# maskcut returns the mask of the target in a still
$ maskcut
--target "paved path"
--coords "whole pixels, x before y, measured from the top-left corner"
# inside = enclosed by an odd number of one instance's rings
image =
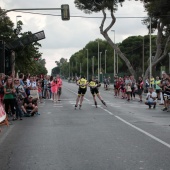
[[[3,127],[0,136],[0,170],[139,170],[170,170],[170,113],[161,111],[161,105],[154,109],[149,109],[142,103],[135,101],[128,102],[125,100],[114,98],[112,92],[100,90],[102,96],[105,100],[108,107],[104,107],[98,100],[99,107],[95,108],[90,92],[88,90],[81,110],[74,110],[75,100],[78,87],[74,84],[64,82],[64,84],[61,102],[54,103],[50,100],[44,100],[44,103],[39,105],[39,111],[41,115],[24,119],[23,121],[15,121],[8,127]]]

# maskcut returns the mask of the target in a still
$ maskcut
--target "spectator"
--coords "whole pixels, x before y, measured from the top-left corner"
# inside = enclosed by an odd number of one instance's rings
[[[4,96],[5,110],[7,114],[9,110],[10,107],[12,113],[13,119],[13,120],[17,119],[15,117],[15,109],[14,111],[15,99],[14,94],[16,91],[13,85],[13,81],[11,77],[8,77],[7,80],[6,85],[4,87]]]
[[[158,85],[161,87],[160,98],[161,100],[160,105],[164,105],[166,109],[166,104],[164,102],[164,96],[163,98],[164,94],[164,86],[166,86],[166,80],[168,79],[168,75],[164,72],[162,74],[161,83]]]
[[[149,87],[148,90],[148,91],[145,104],[149,106],[149,110],[153,104],[153,108],[157,107],[156,106],[156,99],[157,95],[154,91],[153,87]]]
[[[160,80],[159,76],[157,76],[154,84],[154,87],[156,91],[158,100],[160,99],[160,95],[161,87],[159,86],[161,82],[161,80]]]
[[[139,98],[140,98],[139,102],[142,102],[142,98],[143,88],[143,82],[142,77],[139,77],[137,84],[138,92]]]
[[[61,80],[60,75],[57,75],[57,79],[58,87],[58,101],[60,101],[60,97],[62,92],[62,78]]]
[[[58,88],[57,79],[55,78],[53,78],[53,81],[51,83],[51,89],[53,102],[56,102],[57,100],[57,96]]]
[[[135,97],[136,83],[136,79],[135,81],[134,76],[130,76],[131,82],[132,82],[131,87],[132,92],[131,93],[131,101],[132,99],[132,95],[135,101]]]
[[[20,118],[21,121],[22,119],[22,111],[21,107],[23,103],[23,101],[26,95],[25,92],[24,88],[20,83],[19,79],[15,78],[14,81],[14,86],[16,91],[15,94],[15,101],[16,115],[16,119]]]
[[[37,112],[38,114],[38,106],[37,108],[35,101],[34,103],[33,98],[31,95],[24,101],[24,105],[22,107],[23,113],[24,111],[25,116],[34,116]]]
[[[170,102],[170,81],[168,78],[166,81],[166,86],[165,84],[163,88],[164,94],[163,92],[164,101],[165,109],[164,107],[163,111],[168,111],[169,106]]]
[[[150,80],[150,84],[152,88],[154,85],[155,80],[153,76],[151,76]]]
[[[4,84],[5,74],[4,73],[0,73],[0,102],[3,103],[4,91]]]

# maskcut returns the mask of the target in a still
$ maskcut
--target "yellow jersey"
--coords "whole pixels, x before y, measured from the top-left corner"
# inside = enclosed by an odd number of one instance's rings
[[[82,78],[78,80],[77,83],[78,84],[80,88],[86,88],[87,84],[87,80],[83,78]]]

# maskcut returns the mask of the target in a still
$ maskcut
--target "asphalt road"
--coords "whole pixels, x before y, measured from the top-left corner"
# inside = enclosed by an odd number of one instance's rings
[[[0,170],[170,170],[170,113],[161,111],[160,105],[155,109],[150,109],[142,103],[139,103],[138,100],[128,102],[122,99],[114,98],[112,91],[104,91],[102,87],[100,90],[102,96],[106,102],[108,107],[103,106],[98,99],[99,107],[95,109],[91,95],[88,89],[81,109],[74,110],[77,90],[76,84],[64,82],[61,100],[61,102],[53,103],[52,100],[44,100],[44,103],[39,105],[39,111],[41,115],[24,119],[23,121],[15,121],[8,127],[3,126],[0,135]]]

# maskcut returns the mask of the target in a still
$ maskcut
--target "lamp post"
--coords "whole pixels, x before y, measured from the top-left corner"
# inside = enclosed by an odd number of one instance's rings
[[[115,78],[116,69],[116,65],[115,52],[115,48],[114,51],[114,76]],[[115,43],[115,30],[110,30],[114,32],[114,45]]]
[[[94,76],[94,57],[93,55],[92,61],[93,67],[92,65],[93,70],[92,72],[93,74],[93,78]]]
[[[80,76],[81,78],[81,73],[82,69],[81,66],[81,62],[80,65]]]
[[[98,80],[100,83],[100,77],[99,68],[100,70],[99,65],[99,54],[100,56],[99,51],[99,40],[97,41],[98,43]]]
[[[100,39],[96,40],[98,44],[98,81],[100,81],[100,77],[99,68],[100,70],[99,65],[99,54],[100,56],[99,51],[99,40]]]
[[[151,81],[152,71],[152,50],[151,37],[151,16],[150,19],[150,79]],[[151,88],[151,83],[150,86]]]
[[[16,29],[18,26],[18,18],[23,16],[18,15],[20,16],[16,16]]]
[[[142,64],[143,62],[142,67],[142,73],[144,77],[144,36],[143,38],[143,59]]]
[[[118,54],[117,52],[117,75],[119,70],[118,69],[118,63],[119,65],[118,58],[119,60],[118,56],[119,58]]]
[[[89,70],[88,67],[88,49],[86,49],[87,51],[87,81],[88,79],[88,73],[89,75],[88,70]]]
[[[100,75],[101,73],[101,56],[102,52],[100,52]]]
[[[170,72],[170,52],[168,53],[169,57],[169,74]]]
[[[106,54],[107,50],[105,50],[105,75],[106,73]]]
[[[70,77],[70,58],[69,60],[69,79]]]

